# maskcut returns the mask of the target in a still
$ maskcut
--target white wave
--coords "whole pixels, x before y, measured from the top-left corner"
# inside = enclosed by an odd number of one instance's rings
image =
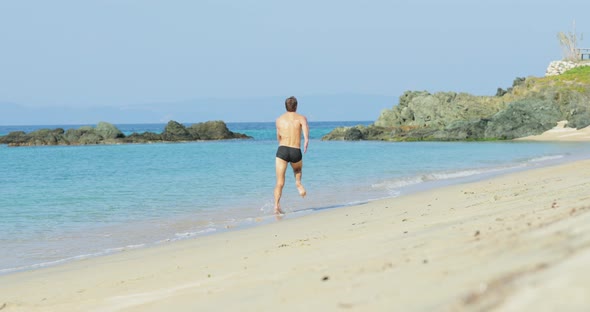
[[[128,245],[123,247],[119,247],[106,249],[106,253],[111,253],[123,251],[133,249],[141,248],[146,246],[146,244],[138,244],[134,245]]]
[[[178,238],[185,238],[197,236],[203,234],[217,231],[217,229],[215,228],[208,228],[206,229],[194,232],[177,233],[174,235]]]
[[[554,155],[552,156],[544,156],[530,159],[529,162],[533,162],[534,163],[538,162],[542,162],[554,160],[560,159],[566,156],[564,155]]]
[[[414,185],[425,182],[425,176],[417,176],[413,177],[407,177],[378,183],[372,184],[372,188],[377,189],[386,189],[388,190],[392,189],[396,189],[408,186]]]
[[[386,190],[391,196],[395,197],[400,195],[399,189],[414,186],[422,183],[448,180],[466,178],[475,176],[495,173],[525,167],[524,163],[515,165],[499,167],[475,169],[470,169],[454,171],[444,171],[425,174],[417,176],[400,178],[373,184],[372,187],[377,190]]]
[[[425,180],[428,181],[444,180],[462,178],[484,174],[496,172],[519,167],[520,166],[513,166],[509,167],[499,167],[495,168],[475,169],[463,170],[457,171],[441,172],[428,174]]]

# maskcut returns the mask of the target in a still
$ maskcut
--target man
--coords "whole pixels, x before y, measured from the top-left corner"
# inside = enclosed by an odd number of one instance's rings
[[[294,97],[288,97],[285,102],[286,112],[276,120],[277,138],[279,145],[276,155],[276,185],[274,191],[274,210],[275,214],[284,214],[280,207],[280,201],[285,180],[285,173],[289,162],[294,172],[296,186],[300,195],[305,198],[306,191],[301,183],[303,160],[302,162],[301,143],[301,135],[303,132],[304,142],[303,153],[306,153],[308,145],[309,131],[308,123],[306,117],[296,112],[297,108],[297,99]]]

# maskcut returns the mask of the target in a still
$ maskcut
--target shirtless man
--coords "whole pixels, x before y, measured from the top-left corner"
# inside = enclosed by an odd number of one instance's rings
[[[296,113],[297,107],[297,99],[294,97],[290,97],[285,100],[285,105],[287,112],[282,115],[276,120],[277,138],[279,145],[276,155],[276,185],[274,191],[274,210],[275,214],[284,214],[280,207],[280,201],[285,180],[285,173],[289,162],[295,175],[296,186],[300,195],[304,198],[306,191],[301,183],[303,160],[302,162],[301,143],[301,135],[303,131],[304,143],[303,153],[307,152],[309,132],[308,123],[306,117],[300,114]]]

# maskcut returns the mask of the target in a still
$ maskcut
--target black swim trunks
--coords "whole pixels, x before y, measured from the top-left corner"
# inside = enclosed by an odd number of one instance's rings
[[[277,151],[276,156],[277,157],[288,162],[295,163],[296,163],[302,160],[302,154],[300,149],[286,146],[279,146]]]

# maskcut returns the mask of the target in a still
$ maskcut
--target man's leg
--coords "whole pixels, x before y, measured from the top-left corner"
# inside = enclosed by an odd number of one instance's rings
[[[296,163],[291,163],[291,166],[295,175],[295,178],[296,186],[300,195],[300,196],[305,197],[306,195],[306,191],[301,182],[302,176],[302,170],[303,162],[302,160]]]
[[[281,214],[284,212],[280,208],[280,201],[285,180],[285,174],[287,166],[287,162],[283,159],[276,157],[276,185],[274,191],[274,214]]]

